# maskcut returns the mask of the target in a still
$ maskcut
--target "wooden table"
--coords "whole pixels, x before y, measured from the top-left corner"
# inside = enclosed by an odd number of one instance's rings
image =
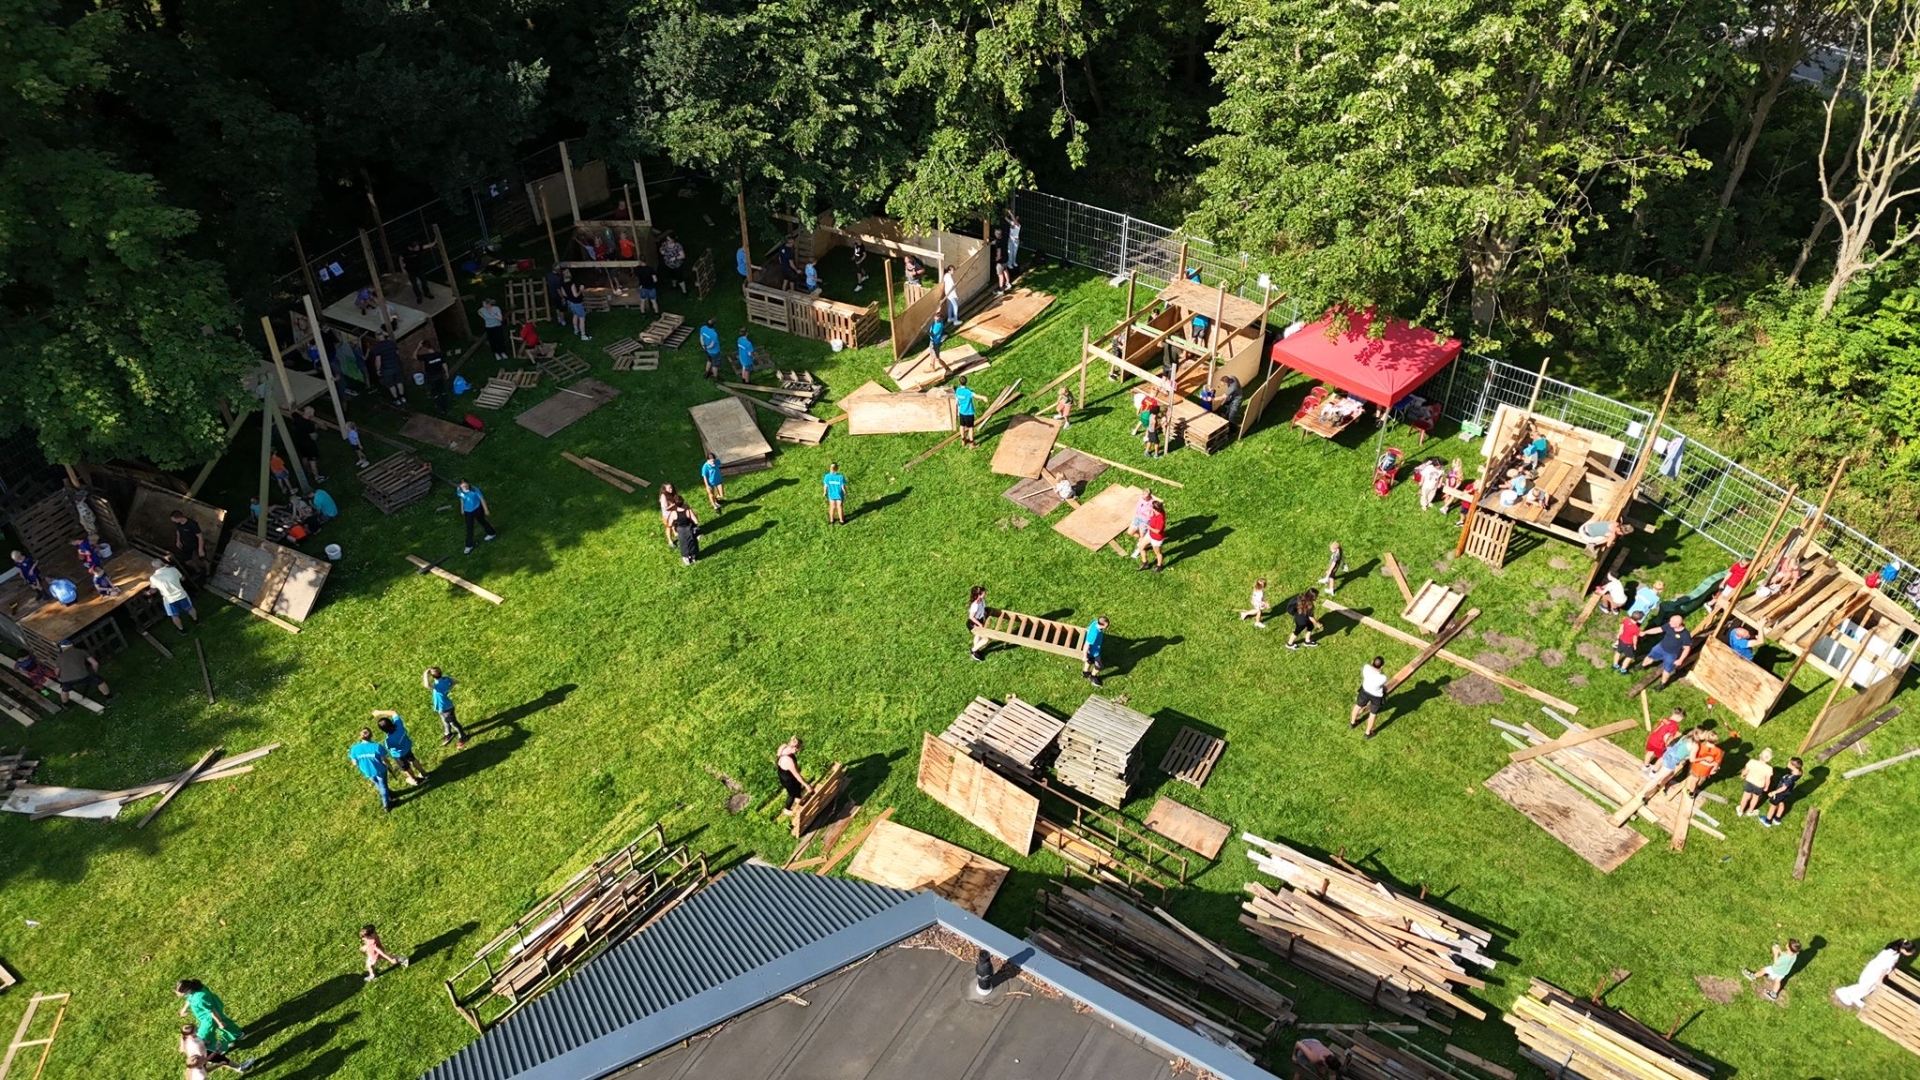
[[[146,591],[152,571],[152,556],[137,550],[129,550],[117,554],[105,564],[107,575],[119,590],[117,596],[101,597],[85,579],[74,582],[82,598],[72,605],[65,605],[39,596],[25,602],[13,617],[19,628],[32,638],[37,638],[50,648],[57,648],[59,641],[75,637]]]

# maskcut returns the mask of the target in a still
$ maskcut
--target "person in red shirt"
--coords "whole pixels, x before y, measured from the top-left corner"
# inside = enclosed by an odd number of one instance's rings
[[[1749,563],[1747,559],[1741,558],[1736,560],[1730,568],[1720,590],[1716,595],[1714,602],[1715,606],[1732,602],[1737,596],[1749,572]]]
[[[1164,569],[1164,553],[1163,548],[1166,526],[1166,514],[1163,501],[1155,499],[1144,529],[1140,535],[1134,554],[1140,561],[1137,570],[1146,571],[1149,565],[1147,555],[1150,549],[1154,562],[1152,568],[1156,574]]]
[[[1637,646],[1641,633],[1640,623],[1630,615],[1622,618],[1620,631],[1614,646],[1616,657],[1612,664],[1612,670],[1621,674],[1629,674],[1637,655]]]
[[[533,322],[530,320],[523,323],[518,333],[518,337],[529,355],[535,355],[540,345],[540,340]]]
[[[1657,724],[1648,735],[1645,745],[1644,771],[1650,777],[1656,774],[1655,763],[1666,750],[1668,746],[1679,734],[1686,717],[1684,709],[1676,708],[1672,713]]]

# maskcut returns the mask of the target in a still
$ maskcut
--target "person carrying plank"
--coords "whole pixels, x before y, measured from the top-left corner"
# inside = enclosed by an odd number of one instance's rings
[[[1093,621],[1087,628],[1085,634],[1083,674],[1093,687],[1098,688],[1102,685],[1099,673],[1101,668],[1101,658],[1105,637],[1109,624],[1108,617],[1102,616]]]
[[[1358,726],[1363,716],[1367,720],[1363,738],[1370,739],[1374,737],[1378,714],[1384,702],[1388,678],[1384,670],[1384,657],[1378,655],[1361,668],[1361,684],[1350,719],[1350,729]]]
[[[839,470],[837,462],[830,462],[827,473],[823,477],[823,488],[827,504],[829,524],[845,525],[844,500],[848,485],[847,479]]]
[[[776,754],[776,766],[777,778],[785,794],[785,801],[780,816],[785,817],[793,813],[795,802],[810,793],[812,788],[804,779],[797,762],[797,756],[802,748],[802,740],[797,734],[778,747]]]
[[[392,799],[389,783],[388,750],[382,742],[375,741],[372,728],[361,728],[358,739],[349,747],[349,760],[366,780],[372,784],[379,798],[383,813],[391,811]]]
[[[976,394],[968,385],[967,377],[962,375],[954,392],[958,423],[964,447],[975,448],[975,425]]]
[[[1675,738],[1667,744],[1658,761],[1654,774],[1639,796],[1639,801],[1644,803],[1666,788],[1673,778],[1692,760],[1699,736],[1705,734],[1704,729],[1696,729]]]

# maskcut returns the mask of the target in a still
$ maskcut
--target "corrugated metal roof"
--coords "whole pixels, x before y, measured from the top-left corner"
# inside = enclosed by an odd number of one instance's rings
[[[914,899],[915,894],[853,880],[794,873],[751,861],[732,870],[680,904],[653,925],[604,953],[547,993],[428,1073],[425,1080],[513,1080],[547,1061],[787,957],[801,949]],[[717,1002],[710,1027],[751,1004]]]

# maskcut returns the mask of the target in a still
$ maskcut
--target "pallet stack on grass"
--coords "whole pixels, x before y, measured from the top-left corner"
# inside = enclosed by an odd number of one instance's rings
[[[1287,888],[1275,889],[1250,881],[1240,921],[1268,948],[1319,979],[1367,1003],[1446,1033],[1445,1023],[1461,1013],[1484,1020],[1486,1012],[1453,992],[1453,987],[1484,987],[1485,981],[1469,973],[1469,965],[1490,970],[1494,962],[1486,954],[1492,935],[1409,896],[1403,896],[1347,865],[1322,862],[1279,843],[1243,833],[1252,850],[1247,854],[1261,871],[1284,882]]]
[[[1236,955],[1176,921],[1162,910],[1144,911],[1099,885],[1080,890],[1061,884],[1056,891],[1042,890],[1027,939],[1054,957],[1165,1016],[1221,1044],[1236,1047],[1251,1056],[1296,1019],[1291,1000],[1253,974],[1267,969],[1259,959]]]
[[[359,474],[365,496],[384,514],[391,514],[427,495],[432,485],[432,467],[430,463],[406,453],[398,453],[373,464]]]
[[[1868,995],[1859,1014],[1861,1021],[1883,1034],[1910,1052],[1920,1055],[1920,981],[1895,968],[1881,986]]]
[[[1226,448],[1232,441],[1232,427],[1225,418],[1218,413],[1205,410],[1198,405],[1183,399],[1174,404],[1168,416],[1172,425],[1171,435],[1184,441],[1186,445],[1204,454],[1211,455]]]
[[[659,363],[659,350],[646,348],[637,338],[627,338],[607,346],[605,351],[613,361],[614,371],[646,371],[657,370]]]
[[[1526,995],[1517,998],[1504,1019],[1518,1033],[1521,1054],[1551,1076],[1577,1080],[1703,1080],[1712,1075],[1713,1067],[1625,1013],[1590,1001],[1579,999],[1553,985],[1534,978]]]
[[[509,929],[482,947],[473,961],[445,981],[446,990],[459,1014],[480,1032],[497,1023],[560,980],[575,967],[647,925],[708,880],[706,857],[666,841],[663,826],[656,822],[631,843],[594,863],[533,907]]]
[[[977,696],[938,738],[974,757],[991,761],[1003,770],[1030,776],[1037,772],[1039,765],[1052,750],[1066,722],[1010,694],[1005,704]]]
[[[1052,769],[1061,782],[1111,807],[1122,807],[1141,768],[1141,746],[1152,723],[1151,717],[1094,694],[1077,709],[1059,735],[1060,750]]]
[[[687,339],[687,329],[684,325],[684,317],[676,314],[663,314],[636,338],[640,344],[657,349],[662,347],[676,348]]]

